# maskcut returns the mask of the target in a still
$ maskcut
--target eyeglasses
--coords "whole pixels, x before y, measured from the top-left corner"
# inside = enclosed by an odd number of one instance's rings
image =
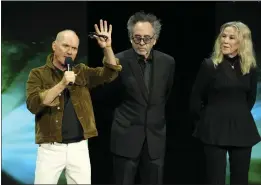
[[[144,38],[143,38],[140,36],[138,36],[132,37],[132,41],[133,40],[135,44],[140,44],[143,39],[143,42],[146,44],[152,43],[151,42],[154,37],[154,34],[152,37],[148,36],[144,36]]]

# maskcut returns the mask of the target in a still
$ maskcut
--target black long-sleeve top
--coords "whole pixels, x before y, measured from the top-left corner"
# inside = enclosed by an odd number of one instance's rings
[[[224,56],[223,62],[216,67],[215,68],[212,59],[205,59],[201,65],[191,94],[190,107],[191,112],[196,122],[196,127],[193,135],[201,140],[205,143],[208,144],[232,146],[253,146],[261,140],[255,123],[251,111],[255,103],[257,90],[257,76],[256,71],[253,67],[249,74],[242,75],[240,64],[240,57],[229,58],[228,56]]]

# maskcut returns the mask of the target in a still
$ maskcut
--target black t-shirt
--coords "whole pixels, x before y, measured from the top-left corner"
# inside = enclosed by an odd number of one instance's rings
[[[64,96],[64,109],[62,123],[62,139],[63,137],[62,143],[70,143],[79,141],[83,139],[84,139],[83,133],[83,129],[81,123],[80,123],[75,111],[72,103],[69,88],[71,87],[67,86],[69,87],[65,88],[63,92],[62,92]],[[57,68],[58,73],[63,76],[63,74],[64,72],[58,69]]]

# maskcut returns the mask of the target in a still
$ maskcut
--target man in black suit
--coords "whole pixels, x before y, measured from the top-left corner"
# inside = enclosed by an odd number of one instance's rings
[[[175,67],[175,62],[173,57],[156,50],[152,49],[160,35],[161,24],[155,15],[142,12],[138,12],[131,16],[127,24],[131,44],[132,48],[117,54],[117,55],[123,68],[115,82],[117,85],[117,98],[119,100],[115,113],[111,131],[111,150],[114,155],[114,168],[116,184],[133,184],[137,170],[139,169],[142,184],[162,184],[163,176],[163,170],[165,151],[166,130],[165,117],[165,106],[172,87]]]

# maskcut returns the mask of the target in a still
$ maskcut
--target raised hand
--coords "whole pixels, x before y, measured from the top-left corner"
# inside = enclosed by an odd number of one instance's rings
[[[98,41],[98,43],[101,48],[110,47],[111,47],[112,39],[111,41],[112,25],[110,24],[108,29],[107,21],[100,20],[100,29],[96,23],[94,26],[97,35],[103,35],[107,37],[107,39],[106,39],[102,37],[95,36],[97,41]]]

